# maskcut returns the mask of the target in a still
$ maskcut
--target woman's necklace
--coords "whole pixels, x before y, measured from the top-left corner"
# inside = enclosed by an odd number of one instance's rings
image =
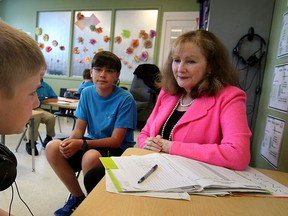
[[[183,104],[183,101],[184,95],[182,95],[179,100],[180,102],[180,106],[184,107],[188,107],[192,105],[191,104],[195,101],[194,100],[193,98],[190,103],[186,104]]]
[[[180,103],[180,106],[184,107],[188,107],[194,102],[194,98],[189,104],[183,104],[183,99],[184,95],[182,95],[179,99],[175,106],[166,120],[162,128],[161,134],[162,138],[164,136],[164,132],[167,124],[174,112],[177,108]],[[178,122],[173,126],[174,127],[170,130],[172,131],[170,132],[168,140],[171,141],[172,141],[172,135],[175,128]]]
[[[164,131],[167,124],[167,123],[171,117],[174,112],[177,108],[180,102],[181,98],[183,98],[183,94],[180,99],[178,101],[170,114],[166,120],[162,128],[161,134],[162,138],[164,135]],[[173,127],[169,135],[169,136],[168,140],[171,141],[172,141],[172,134],[175,128],[177,123],[173,126]]]

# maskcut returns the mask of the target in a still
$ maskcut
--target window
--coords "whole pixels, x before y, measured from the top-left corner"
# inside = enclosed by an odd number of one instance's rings
[[[158,10],[117,10],[116,13],[115,29],[114,38],[113,51],[116,55],[120,57],[122,61],[122,68],[120,78],[121,80],[130,81],[133,79],[133,73],[136,68],[139,64],[148,63],[153,63],[154,54],[155,46],[155,38],[157,34],[156,29],[158,13]]]
[[[38,12],[37,40],[47,62],[47,75],[71,76],[76,77],[82,76],[83,70],[90,67],[94,54],[102,50],[109,50],[115,53],[121,60],[122,64],[122,68],[120,77],[121,81],[132,81],[134,71],[139,64],[148,63],[153,63],[154,58],[156,31],[158,14],[158,10],[101,10],[97,11],[76,11],[72,12],[68,11]],[[113,16],[116,20],[111,20]]]
[[[70,34],[71,12],[61,11],[63,12],[39,12],[38,17],[38,25],[36,32],[37,40],[45,58],[47,65],[47,70],[46,74],[55,75],[66,75],[69,67]]]
[[[110,41],[111,21],[112,11],[76,11],[73,26],[74,28],[72,53],[71,74],[73,76],[82,76],[84,69],[91,67],[91,62],[95,53],[102,50],[109,50],[110,46]]]

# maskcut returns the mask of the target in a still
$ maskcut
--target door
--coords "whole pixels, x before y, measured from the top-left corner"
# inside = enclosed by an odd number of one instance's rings
[[[176,38],[180,35],[188,31],[194,30],[198,28],[198,21],[199,13],[198,11],[196,12],[165,12],[163,16],[163,21],[161,38],[160,49],[159,59],[158,66],[162,69],[168,56],[171,46],[171,45]]]

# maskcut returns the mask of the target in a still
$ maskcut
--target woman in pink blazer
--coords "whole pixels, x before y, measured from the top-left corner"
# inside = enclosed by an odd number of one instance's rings
[[[216,165],[237,170],[244,170],[248,165],[250,161],[250,142],[251,132],[248,126],[246,114],[246,94],[240,89],[236,87],[238,80],[238,76],[230,61],[226,50],[223,44],[210,32],[203,30],[198,30],[186,33],[177,38],[173,45],[163,72],[162,83],[162,89],[159,95],[155,106],[146,124],[138,136],[138,147],[158,152],[164,152],[189,158]]]

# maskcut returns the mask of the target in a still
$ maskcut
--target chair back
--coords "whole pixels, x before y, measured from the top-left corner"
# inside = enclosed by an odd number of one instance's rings
[[[60,97],[64,97],[64,95],[67,90],[67,88],[60,88],[60,92],[59,95]]]
[[[134,72],[134,76],[131,84],[130,91],[134,98],[137,105],[137,108],[138,112],[147,108],[150,108],[154,106],[156,98],[157,92],[158,94],[156,87],[155,89],[154,83],[157,78],[159,73],[159,69],[156,65],[152,64],[141,64],[136,68]]]
[[[133,79],[131,84],[130,91],[136,101],[149,102],[150,98],[150,88],[145,84],[143,80],[139,78],[135,75]]]

